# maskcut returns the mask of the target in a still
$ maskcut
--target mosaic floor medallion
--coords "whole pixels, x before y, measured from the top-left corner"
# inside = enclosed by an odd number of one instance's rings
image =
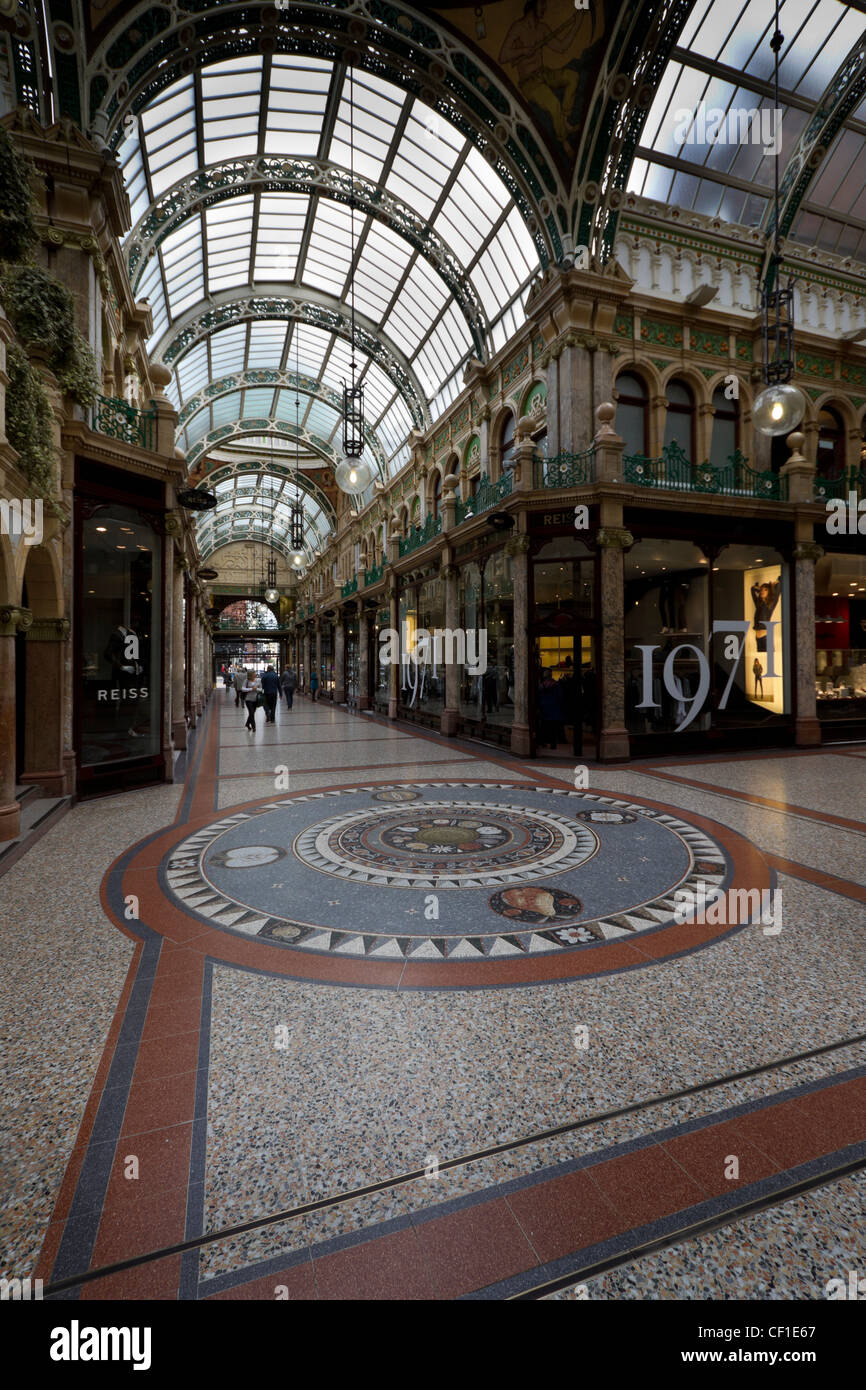
[[[162,883],[183,909],[220,930],[314,956],[374,961],[464,962],[534,958],[543,979],[543,960],[633,941],[675,928],[676,889],[729,886],[735,866],[727,849],[704,831],[654,805],[533,784],[438,782],[407,787],[353,786],[275,800],[227,815],[179,841],[164,863]]]

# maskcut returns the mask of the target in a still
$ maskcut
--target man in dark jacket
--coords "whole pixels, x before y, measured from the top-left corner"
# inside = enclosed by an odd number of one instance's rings
[[[292,668],[288,667],[282,672],[282,688],[285,696],[288,709],[292,709],[293,705],[293,697],[297,682],[296,672]]]
[[[275,715],[276,703],[280,693],[280,680],[273,666],[269,665],[261,678],[261,684],[263,693],[266,722],[275,723]]]

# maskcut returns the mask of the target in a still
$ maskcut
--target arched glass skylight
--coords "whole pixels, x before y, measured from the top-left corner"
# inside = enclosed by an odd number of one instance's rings
[[[286,556],[290,550],[290,508],[295,499],[294,478],[278,477],[263,470],[236,472],[210,485],[217,497],[217,508],[199,515],[197,539],[202,557],[207,558],[223,545],[240,541],[269,542]],[[309,558],[333,531],[332,519],[321,499],[301,486],[301,500],[304,510],[305,548]]]
[[[142,248],[134,272],[138,294],[148,297],[155,320],[150,350],[166,351],[178,327],[234,299],[279,295],[345,309],[353,280],[358,317],[412,376],[434,420],[458,394],[467,357],[497,351],[522,321],[522,299],[539,267],[535,247],[503,183],[470,142],[441,116],[398,87],[360,69],[354,73],[356,175],[359,181],[353,270],[349,207],[331,194],[347,189],[349,114],[348,72],[342,64],[300,56],[268,55],[220,62],[175,82],[141,111],[132,134],[119,148],[135,225],[127,246]],[[219,377],[260,368],[294,368],[293,324],[278,320],[229,324],[171,358],[176,377],[170,395],[179,409]],[[381,441],[392,474],[407,456],[406,439],[413,422],[411,401],[379,362],[358,354],[370,425]],[[327,327],[300,324],[301,370],[339,392],[348,373],[349,343]],[[309,400],[306,407],[333,439],[334,433],[326,405]],[[277,177],[276,158],[297,186],[281,192],[262,184]],[[208,207],[186,179],[208,167]],[[156,201],[171,192],[172,208],[151,224],[144,221]],[[213,405],[222,418],[229,406]]]

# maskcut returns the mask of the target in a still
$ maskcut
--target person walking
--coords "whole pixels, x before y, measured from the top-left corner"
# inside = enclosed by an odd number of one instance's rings
[[[244,701],[247,711],[247,719],[244,727],[254,733],[256,729],[255,715],[261,692],[261,685],[258,679],[252,671],[246,671],[245,676],[245,682],[242,689]]]
[[[312,701],[316,703],[319,686],[319,679],[314,670],[310,677],[309,687]]]
[[[247,681],[248,674],[242,666],[236,666],[234,673],[234,683],[236,695],[235,703],[237,707],[243,705],[244,701],[243,689]]]
[[[261,687],[263,694],[266,723],[276,723],[275,713],[277,701],[280,695],[280,679],[272,665],[268,665],[261,679]]]
[[[282,687],[286,700],[287,707],[290,711],[293,706],[293,698],[295,689],[297,685],[297,677],[295,672],[291,667],[286,667],[282,673]]]

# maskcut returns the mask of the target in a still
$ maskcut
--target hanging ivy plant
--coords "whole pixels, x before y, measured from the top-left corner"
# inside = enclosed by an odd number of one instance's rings
[[[29,160],[17,151],[4,127],[0,124],[0,259],[12,261],[21,260],[35,244],[38,238],[32,211],[32,189],[30,179],[32,172],[32,166]]]
[[[96,362],[91,350],[76,327],[74,299],[68,289],[50,273],[35,265],[4,265],[0,274],[0,299],[21,341],[28,347],[40,347],[45,351],[50,368],[56,375],[61,386],[80,405],[88,407],[94,403],[97,392]]]
[[[9,380],[6,395],[6,432],[10,443],[20,456],[17,466],[40,497],[48,499],[53,489],[54,465],[50,403],[42,385],[26,354],[16,344],[10,344],[7,353],[7,373]]]

